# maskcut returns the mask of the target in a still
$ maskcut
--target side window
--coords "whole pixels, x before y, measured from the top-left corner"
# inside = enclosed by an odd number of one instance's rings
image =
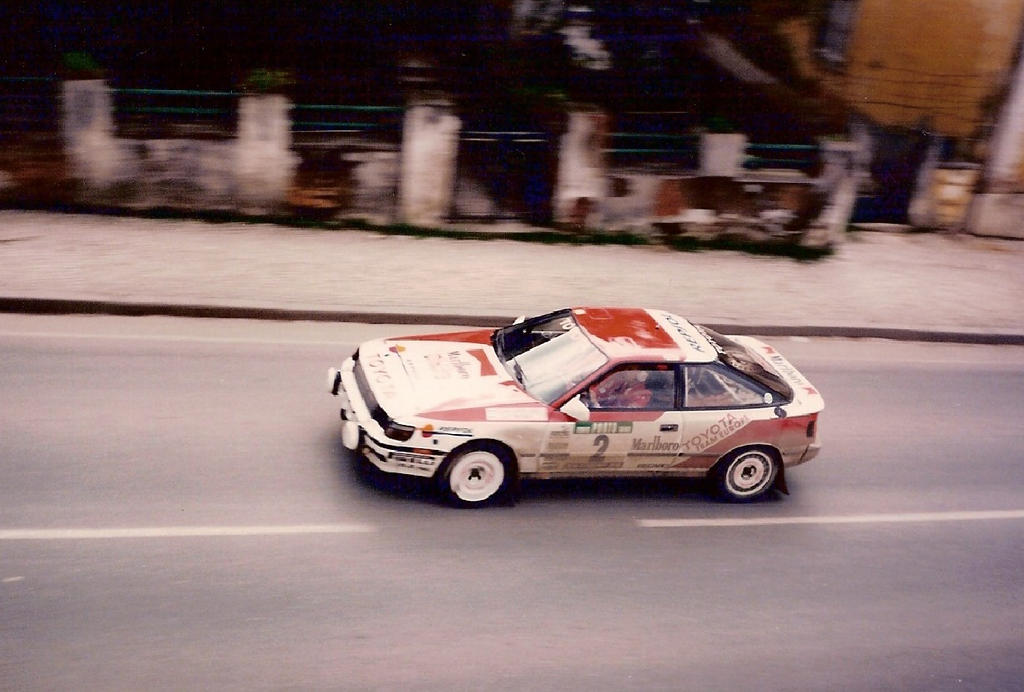
[[[723,368],[713,365],[694,365],[685,367],[685,408],[727,408],[766,405],[772,403],[770,393],[757,385],[729,372]]]
[[[675,408],[676,379],[676,369],[670,365],[624,366],[608,374],[598,382],[587,389],[588,405],[591,409],[624,409],[669,410]]]

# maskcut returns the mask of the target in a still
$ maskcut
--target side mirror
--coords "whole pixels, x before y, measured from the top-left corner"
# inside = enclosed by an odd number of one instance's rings
[[[590,417],[590,410],[583,401],[583,394],[574,397],[565,403],[560,410],[567,415],[579,421],[589,421]]]

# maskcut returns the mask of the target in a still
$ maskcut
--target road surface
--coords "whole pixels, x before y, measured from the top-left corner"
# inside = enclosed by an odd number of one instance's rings
[[[1024,348],[826,340],[772,340],[824,393],[821,457],[789,474],[790,495],[742,506],[716,503],[693,482],[529,482],[517,507],[459,511],[442,506],[421,483],[358,474],[340,442],[336,403],[325,391],[325,372],[371,335],[409,332],[405,327],[132,318],[0,316],[0,689],[78,690],[197,689],[508,690],[849,689],[1010,690],[1024,679],[1024,431]]]

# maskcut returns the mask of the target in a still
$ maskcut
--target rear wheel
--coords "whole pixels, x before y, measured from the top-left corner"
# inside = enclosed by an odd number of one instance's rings
[[[481,441],[467,444],[453,452],[438,473],[439,490],[444,498],[453,505],[463,507],[480,507],[508,499],[517,476],[517,467],[512,453],[502,445],[492,442]]]
[[[724,499],[734,502],[747,502],[760,497],[772,487],[779,472],[780,464],[777,456],[773,451],[763,448],[748,448],[730,453],[716,464],[712,472],[712,477],[719,495]]]

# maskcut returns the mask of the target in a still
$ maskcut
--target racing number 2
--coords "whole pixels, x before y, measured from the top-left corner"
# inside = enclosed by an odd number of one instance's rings
[[[600,462],[610,443],[610,438],[604,434],[595,436],[593,444],[598,449],[590,458],[590,462]]]

